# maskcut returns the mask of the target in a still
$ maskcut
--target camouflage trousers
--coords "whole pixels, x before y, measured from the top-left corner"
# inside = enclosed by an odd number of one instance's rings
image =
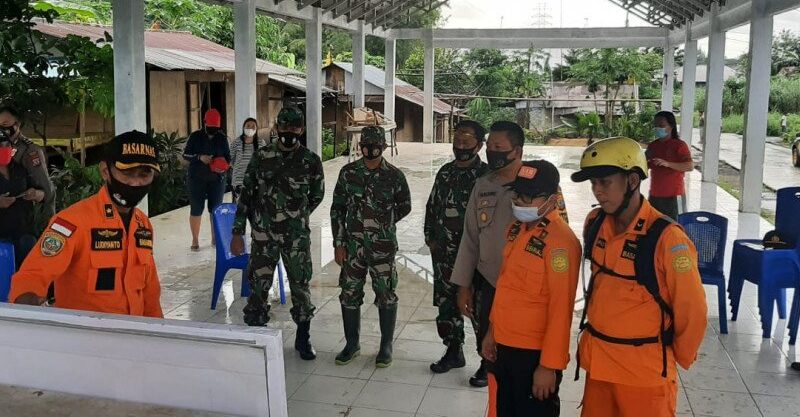
[[[438,307],[438,314],[436,318],[437,330],[445,345],[450,346],[451,344],[462,345],[464,342],[464,320],[457,306],[457,297],[459,286],[450,282],[455,257],[448,254],[443,255],[436,254],[432,254],[433,267],[434,271],[434,282],[433,305]]]
[[[282,258],[288,277],[292,306],[290,310],[293,321],[297,323],[310,321],[314,315],[315,307],[311,300],[309,285],[312,275],[312,263],[310,257],[310,239],[308,235],[288,236],[285,241],[281,235],[254,232],[248,269],[248,277],[251,289],[251,294],[246,305],[243,310],[246,323],[250,325],[265,325],[269,320],[268,313],[270,309],[268,294],[273,284],[273,276],[280,258]]]
[[[398,298],[395,292],[398,282],[395,261],[396,248],[394,242],[388,241],[367,242],[355,240],[351,240],[346,244],[348,255],[342,267],[339,280],[339,285],[341,289],[340,302],[343,306],[350,308],[359,308],[363,303],[365,282],[368,271],[372,279],[372,288],[375,294],[375,305],[379,308],[391,307],[397,304]]]

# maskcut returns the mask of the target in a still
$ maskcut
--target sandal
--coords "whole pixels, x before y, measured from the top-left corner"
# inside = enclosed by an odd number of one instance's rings
[[[191,251],[194,252],[199,252],[200,248],[199,249],[199,245],[192,245],[190,248]]]

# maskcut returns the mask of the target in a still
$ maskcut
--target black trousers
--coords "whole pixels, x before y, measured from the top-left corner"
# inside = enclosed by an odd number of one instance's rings
[[[476,270],[473,280],[474,300],[474,306],[472,324],[476,335],[477,347],[477,351],[480,356],[481,353],[482,342],[488,331],[489,325],[489,319],[494,298],[495,292],[495,288]]]
[[[493,372],[498,385],[497,392],[497,417],[558,417],[560,413],[559,387],[562,379],[562,371],[556,371],[556,391],[542,402],[532,396],[533,375],[536,368],[539,364],[541,351],[515,348],[497,344],[497,359],[493,366]]]
[[[658,210],[658,211],[676,221],[679,213],[679,197],[650,197],[648,200],[652,206]]]

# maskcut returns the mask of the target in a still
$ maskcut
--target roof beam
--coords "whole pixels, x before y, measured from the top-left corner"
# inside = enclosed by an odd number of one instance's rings
[[[300,2],[298,5],[298,9],[303,9],[314,4],[315,3],[319,1],[320,0],[300,0]]]
[[[415,17],[419,16],[436,8],[449,2],[449,0],[431,0],[428,2],[427,9],[422,2],[412,5],[407,11],[407,15],[403,16],[399,15],[394,18],[390,20],[383,26],[390,27],[397,25],[404,17],[410,20],[412,12],[416,11],[420,11],[422,13],[416,13]]]
[[[353,13],[356,9],[356,7],[353,7],[348,14],[348,21],[353,21],[361,18],[366,15],[370,12],[374,12],[376,10],[376,6],[380,4],[382,5],[386,0],[379,0],[374,3],[370,0],[365,1],[367,2],[361,2],[363,9],[357,13]]]
[[[396,4],[383,9],[375,18],[375,19],[371,22],[377,26],[382,26],[392,17],[393,13],[399,10],[407,10],[405,9],[420,0],[399,0]]]
[[[651,47],[664,47],[664,38],[659,39],[645,38],[601,39],[575,39],[567,41],[561,38],[545,39],[472,39],[468,40],[460,39],[434,39],[434,45],[438,48],[471,49],[525,49],[533,47],[536,48],[628,48]]]
[[[728,30],[749,23],[751,16],[751,0],[726,0],[725,5],[721,7],[719,17],[721,24],[723,30]],[[693,20],[691,35],[692,39],[697,40],[709,36],[710,30],[710,15],[706,14]],[[800,0],[770,0],[767,6],[768,12],[773,15],[782,13],[786,11],[800,7]],[[686,39],[685,27],[670,32],[669,39],[670,43],[677,45],[684,43]]]

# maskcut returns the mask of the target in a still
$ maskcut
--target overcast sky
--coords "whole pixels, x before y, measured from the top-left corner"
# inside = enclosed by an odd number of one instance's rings
[[[549,23],[549,27],[620,27],[625,25],[626,13],[622,8],[607,0],[450,0],[450,7],[442,7],[443,16],[447,18],[444,28],[515,28],[538,27],[537,23]],[[747,52],[749,36],[749,25],[730,30],[727,34],[726,56],[733,58]],[[776,34],[784,28],[800,33],[800,9],[776,16],[774,30]],[[630,15],[630,26],[650,26],[642,20]],[[700,50],[706,50],[707,42],[702,39],[699,43]]]

